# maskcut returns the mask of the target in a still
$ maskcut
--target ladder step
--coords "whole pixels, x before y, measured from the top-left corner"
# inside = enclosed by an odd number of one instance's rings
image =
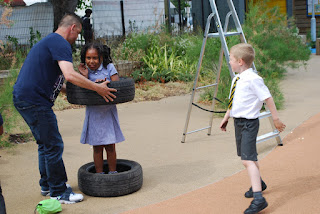
[[[223,33],[223,34],[225,37],[237,35],[241,35],[243,33],[241,32],[225,32],[227,33]],[[208,36],[210,39],[211,37],[214,38],[220,37],[219,33],[209,33]]]
[[[266,112],[261,112],[259,116],[259,119],[261,119],[271,116],[271,112],[269,111],[264,111]]]
[[[204,86],[197,87],[196,90],[209,87],[214,86],[218,85],[216,84],[218,83],[213,83],[215,84],[212,84]]]
[[[274,131],[269,133],[263,134],[265,135],[258,136],[256,141],[257,141],[256,143],[258,144],[259,143],[270,139],[275,137],[279,137],[279,131],[277,130]]]
[[[187,134],[185,135],[193,133],[204,130],[211,128],[211,126],[207,126],[209,127],[206,127],[196,130],[185,133]]]

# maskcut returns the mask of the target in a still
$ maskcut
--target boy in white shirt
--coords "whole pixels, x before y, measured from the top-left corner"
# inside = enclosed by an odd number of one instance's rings
[[[228,109],[220,125],[221,131],[226,131],[227,122],[230,117],[234,117],[235,135],[236,139],[237,153],[241,158],[243,165],[247,168],[252,187],[245,193],[245,197],[250,198],[254,198],[249,206],[244,213],[249,214],[257,213],[266,208],[268,204],[262,195],[262,191],[266,189],[266,185],[261,179],[257,157],[256,140],[259,128],[259,114],[264,101],[271,113],[275,126],[280,132],[284,130],[285,126],[278,117],[277,111],[272,97],[262,78],[255,73],[251,67],[255,57],[255,53],[254,50],[250,44],[242,43],[233,46],[230,50],[230,60],[229,62],[233,72],[238,73],[234,78],[232,82],[232,86],[230,92],[230,99]]]

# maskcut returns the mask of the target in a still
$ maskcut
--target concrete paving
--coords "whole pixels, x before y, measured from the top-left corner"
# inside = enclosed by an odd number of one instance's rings
[[[143,166],[144,180],[143,187],[137,192],[126,196],[111,198],[102,198],[86,196],[83,202],[72,205],[62,205],[63,213],[120,213],[171,199],[223,180],[239,172],[244,169],[239,159],[236,155],[233,126],[229,125],[228,132],[221,132],[218,127],[222,118],[216,117],[213,121],[212,136],[207,136],[205,131],[192,134],[187,136],[186,143],[182,144],[181,141],[190,95],[185,95],[163,99],[159,101],[120,104],[118,107],[121,127],[127,140],[116,146],[118,158],[137,161]],[[37,145],[32,142],[7,150],[0,150],[0,177],[8,213],[32,213],[37,203],[45,198],[40,195],[40,188],[38,184],[39,176],[37,164]],[[295,128],[311,117],[319,112],[320,100],[314,97],[320,93],[318,82],[320,78],[320,56],[313,55],[307,65],[298,69],[290,69],[285,79],[281,84],[285,99],[285,109],[278,112],[279,116],[287,126],[281,137],[287,136]],[[64,158],[69,181],[75,192],[80,192],[77,186],[77,172],[80,166],[92,161],[92,148],[88,145],[83,145],[79,143],[84,115],[84,109],[73,109],[56,112],[62,137],[65,143]],[[190,130],[207,126],[209,119],[209,113],[194,109],[190,123]],[[258,145],[259,159],[263,159],[267,155],[277,146],[275,140],[270,140]],[[270,131],[270,125],[267,119],[261,122],[260,133]]]

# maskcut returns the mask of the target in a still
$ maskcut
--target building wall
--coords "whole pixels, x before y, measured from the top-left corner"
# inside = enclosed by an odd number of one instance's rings
[[[308,17],[307,14],[307,1],[305,0],[294,0],[294,7],[293,12],[294,17],[296,20],[296,24],[299,29],[300,33],[301,34],[305,34],[310,33],[311,25],[311,17]],[[317,30],[318,33],[320,30],[320,16],[316,16]]]
[[[133,30],[138,31],[150,29],[154,29],[155,24],[160,24],[164,22],[164,0],[123,0],[124,13],[125,27],[126,33],[127,33]],[[121,15],[120,0],[92,0],[92,11],[93,26],[95,33],[95,38],[103,37],[105,36],[122,35],[122,20]]]
[[[272,0],[268,2],[267,1],[267,5],[271,8],[277,6],[279,7],[280,11],[280,13],[285,14],[287,14],[287,4],[288,0]],[[261,0],[253,0],[254,3],[259,1]],[[246,0],[246,4],[248,5],[249,0]]]
[[[204,31],[205,25],[206,27],[207,18],[212,12],[211,6],[209,0],[198,0],[196,1],[192,1],[192,13],[193,19],[194,29],[197,29],[197,26],[202,28]],[[227,3],[226,0],[213,0],[216,4],[221,22],[223,26],[224,26],[226,14],[230,11]],[[233,0],[233,3],[237,12],[238,18],[239,16],[240,23],[244,23],[245,13],[245,0]],[[230,18],[229,26],[229,30],[230,29],[234,28],[234,24],[232,18]],[[214,26],[213,28],[214,24],[212,21],[210,32],[215,31]]]
[[[34,34],[38,30],[43,38],[44,37],[53,31],[53,6],[49,3],[37,3],[27,7],[23,6],[13,7],[13,11],[11,16],[8,19],[13,21],[13,24],[10,28],[4,25],[0,25],[0,41],[7,42],[7,36],[14,37],[18,39],[19,44],[25,45],[29,45],[30,33],[30,27],[33,27]],[[3,10],[0,6],[0,17]]]

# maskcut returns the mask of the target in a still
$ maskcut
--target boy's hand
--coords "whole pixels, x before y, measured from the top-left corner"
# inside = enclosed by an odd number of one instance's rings
[[[220,129],[223,131],[226,131],[227,123],[228,125],[228,120],[223,119],[220,125]]]
[[[283,122],[279,120],[281,119],[272,120],[274,121],[274,124],[276,128],[279,132],[281,132],[285,129],[286,125],[283,123],[281,123]]]

